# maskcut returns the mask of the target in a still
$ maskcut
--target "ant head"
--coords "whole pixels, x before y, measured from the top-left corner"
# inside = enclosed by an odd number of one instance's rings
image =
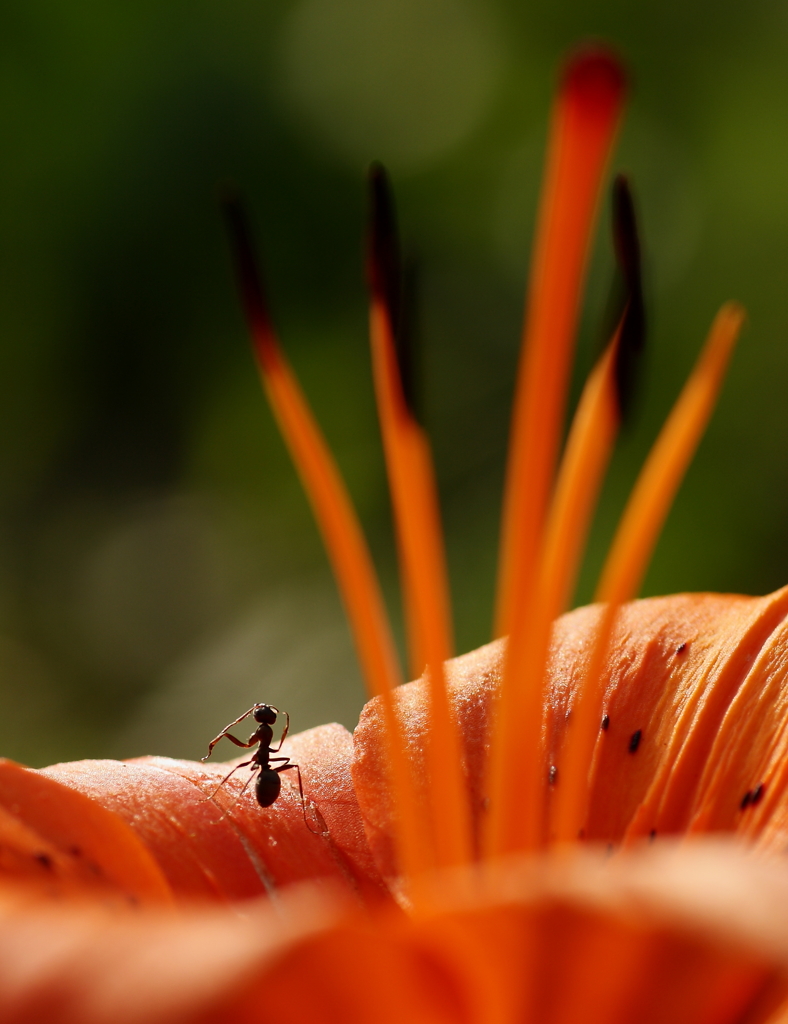
[[[253,713],[254,720],[259,723],[263,723],[273,725],[277,719],[277,711],[272,707],[268,705],[261,705],[256,707]]]

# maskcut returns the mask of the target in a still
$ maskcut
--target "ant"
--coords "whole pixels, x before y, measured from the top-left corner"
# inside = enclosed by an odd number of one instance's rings
[[[305,824],[313,834],[322,835],[326,831],[316,832],[308,823],[300,767],[286,756],[270,756],[279,752],[290,728],[289,713],[267,704],[255,704],[241,716],[223,729],[209,744],[208,753],[201,759],[204,763],[210,756],[216,744],[225,737],[237,746],[245,749],[260,744],[251,759],[236,766],[228,773],[211,796],[211,799],[238,769],[252,765],[251,774],[239,795],[243,794],[257,771],[255,790],[256,799],[261,807],[270,807],[280,794],[282,772],[293,769],[297,772],[298,784]],[[240,740],[228,731],[250,715],[259,724],[246,743]],[[279,714],[284,714],[286,722],[277,747],[272,748],[273,728]],[[272,767],[272,762],[280,762],[277,767]]]

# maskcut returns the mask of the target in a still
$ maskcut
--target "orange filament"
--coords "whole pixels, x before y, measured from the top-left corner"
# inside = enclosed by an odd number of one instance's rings
[[[393,690],[402,681],[378,580],[358,521],[334,460],[281,349],[267,315],[247,229],[238,203],[228,203],[226,209],[242,297],[262,382],[274,414],[315,514],[345,605],[365,679],[371,695],[380,697],[383,703],[397,834],[396,838],[400,867],[406,885],[430,866],[423,815],[416,798],[412,772],[405,757],[402,730],[394,705]]]
[[[545,542],[541,557],[537,604],[532,626],[534,659],[528,678],[539,680],[542,685],[533,688],[540,703],[528,712],[538,714],[541,706],[547,735],[552,727],[551,704],[544,693],[552,623],[568,608],[575,585],[588,533],[621,419],[616,383],[616,362],[621,335],[620,330],[589,378],[578,405],[563,454],[547,524]],[[535,801],[537,812],[545,809],[545,789],[541,746],[533,751],[532,775],[538,783]]]
[[[736,303],[726,303],[717,314],[700,357],[644,465],[626,508],[604,567],[595,597],[597,601],[625,601],[638,591],[657,539],[684,474],[692,458],[714,408],[730,357],[745,317],[744,309]]]
[[[524,721],[531,717],[543,721],[546,710],[544,684],[552,623],[567,607],[574,587],[586,537],[620,420],[615,377],[620,330],[587,381],[575,414],[562,460],[547,522],[544,543],[540,556],[537,596],[532,615],[511,644],[508,656],[516,677],[535,680],[536,684],[521,690],[517,721]],[[538,841],[543,831],[544,801],[543,752],[541,743],[530,748],[522,744],[518,751],[517,764],[507,772],[502,797],[502,813],[509,823],[509,842],[514,846]]]
[[[536,707],[536,696],[522,697],[524,689],[540,690],[540,679],[520,674],[527,657],[516,652],[524,641],[519,632],[536,612],[536,591],[540,550],[562,424],[568,372],[589,245],[603,174],[616,132],[625,89],[622,68],[612,55],[597,50],[582,52],[571,61],[565,73],[553,115],[531,280],[523,348],[516,390],[505,493],[495,631],[511,634],[493,732],[489,790],[491,803],[484,844],[486,854],[497,854],[535,845],[538,838],[534,810],[524,815],[521,807],[529,802],[521,797],[517,814],[502,794],[511,788],[506,779],[514,772],[530,792],[538,790],[538,776],[524,782],[519,760],[524,751],[532,761],[541,730],[541,714],[524,716],[525,706]]]
[[[604,474],[608,464],[620,418],[615,379],[615,364],[618,340],[618,334],[593,371],[585,387],[576,411],[563,456],[548,519],[540,568],[539,606],[547,605],[550,611],[549,624],[567,608],[573,591],[586,538]]]
[[[679,486],[715,405],[729,359],[744,319],[744,311],[738,304],[726,303],[717,314],[700,357],[642,469],[624,512],[602,572],[595,599],[605,605],[585,674],[585,684],[580,691],[565,735],[561,783],[556,793],[555,834],[558,841],[573,841],[583,826],[587,809],[591,765],[601,719],[603,667],[606,660],[619,605],[636,596],[661,529]]]
[[[462,773],[462,761],[457,724],[449,704],[444,673],[444,662],[452,655],[449,599],[434,476],[427,439],[408,408],[402,389],[396,357],[390,312],[382,298],[375,294],[371,307],[370,324],[376,393],[399,546],[408,617],[417,632],[418,646],[426,661],[430,698],[430,715],[428,777],[429,799],[436,864],[441,867],[466,862],[471,859],[470,814]]]

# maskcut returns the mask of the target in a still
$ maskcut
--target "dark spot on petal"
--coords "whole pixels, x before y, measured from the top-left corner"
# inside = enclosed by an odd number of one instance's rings
[[[557,779],[558,775],[558,771],[557,766],[553,765],[549,768],[548,777],[548,781],[551,786],[556,784]]]
[[[743,810],[747,808],[750,804],[752,802],[753,794],[751,790],[748,790],[744,795],[741,800],[740,805],[740,809]]]
[[[677,646],[676,651],[676,655],[680,655],[684,653],[687,648],[687,642],[682,642]]]
[[[609,727],[610,722],[610,718],[608,714],[605,714],[602,719],[601,726],[602,730],[606,731]]]
[[[752,793],[751,804],[753,806],[759,803],[763,795],[765,789],[765,785],[761,782]]]
[[[655,840],[657,833],[656,829],[651,829],[649,835],[649,840],[653,842]]]
[[[642,736],[642,730],[639,729],[634,732],[630,738],[628,749],[630,753],[634,754],[638,750]]]
[[[34,855],[34,859],[45,869],[49,871],[53,870],[53,864],[52,859],[47,853],[39,853]]]
[[[68,849],[69,854],[75,857],[79,857],[82,855],[82,851],[80,847],[75,845],[71,845]]]

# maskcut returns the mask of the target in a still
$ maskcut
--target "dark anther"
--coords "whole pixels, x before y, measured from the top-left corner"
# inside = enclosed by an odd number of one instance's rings
[[[381,163],[375,162],[369,168],[369,225],[367,273],[369,286],[375,298],[382,300],[389,314],[395,334],[399,325],[401,297],[402,274],[399,239],[396,213],[390,181],[386,170]]]
[[[251,329],[263,330],[269,327],[269,318],[260,276],[257,259],[248,218],[239,194],[234,188],[228,186],[223,190],[220,200],[228,235],[242,305]]]
[[[607,731],[610,723],[610,719],[608,714],[604,714],[602,719],[601,726],[602,730]]]
[[[687,642],[682,642],[677,646],[676,651],[676,655],[680,655],[685,652],[687,646]]]
[[[548,781],[551,786],[556,784],[557,779],[558,775],[558,771],[557,766],[553,765],[549,768],[548,777]]]
[[[753,806],[759,803],[762,798],[765,788],[764,784],[760,783],[752,793],[751,803]]]
[[[622,285],[615,322],[623,318],[616,364],[617,395],[621,417],[625,418],[630,414],[635,385],[637,365],[645,343],[645,316],[641,270],[641,256],[634,202],[629,182],[624,175],[619,175],[614,180],[612,198],[613,239],[617,263]]]
[[[639,729],[634,732],[630,738],[628,749],[630,753],[634,754],[638,750],[642,736],[642,730]]]
[[[394,341],[401,384],[405,401],[412,415],[417,416],[415,390],[413,312],[417,302],[417,268],[414,259],[405,260],[404,271],[401,255],[395,203],[389,177],[383,165],[377,162],[371,165],[369,172],[369,226],[367,268],[368,281],[373,297],[383,303],[389,315]]]
[[[753,798],[753,792],[749,789],[744,795],[741,800],[740,805],[740,809],[743,810],[747,808],[752,802]]]

